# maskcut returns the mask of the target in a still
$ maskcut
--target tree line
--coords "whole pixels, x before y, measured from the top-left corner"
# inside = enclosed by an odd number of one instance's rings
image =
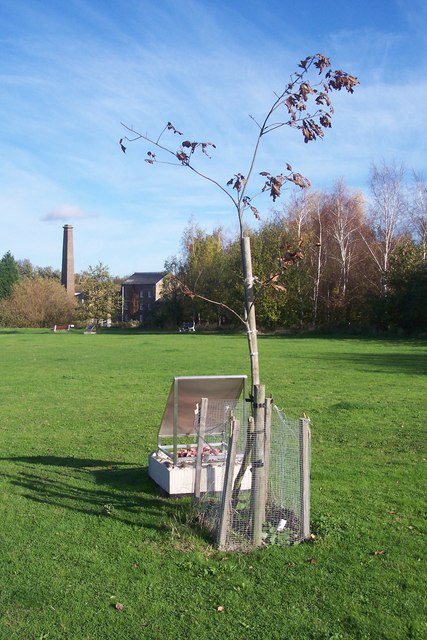
[[[426,258],[427,224],[426,182],[414,173],[409,180],[403,167],[395,163],[371,166],[369,181],[369,199],[340,180],[328,191],[305,190],[297,195],[292,195],[280,211],[274,211],[254,229],[247,230],[251,237],[253,269],[256,280],[256,300],[258,325],[268,330],[279,328],[300,330],[310,328],[399,330],[420,332],[426,329],[427,305],[427,273]],[[180,255],[167,260],[165,270],[170,273],[162,302],[157,311],[157,322],[165,326],[172,326],[193,318],[200,325],[230,327],[235,324],[236,300],[242,300],[243,285],[239,260],[239,238],[228,238],[221,227],[208,234],[197,223],[189,223],[183,234]]]
[[[111,276],[107,267],[101,263],[75,275],[77,295],[68,293],[61,283],[61,271],[48,267],[34,267],[28,259],[16,260],[9,250],[0,260],[0,326],[17,327],[51,327],[56,324],[99,322],[118,317],[121,306],[120,295],[120,279]]]
[[[258,324],[262,329],[401,330],[408,332],[425,332],[427,313],[427,189],[425,179],[413,173],[409,178],[401,166],[384,163],[370,167],[369,198],[338,180],[330,190],[318,191],[306,190],[290,196],[282,209],[273,211],[253,229],[245,229],[251,239]],[[183,232],[180,255],[166,259],[164,296],[156,304],[151,326],[173,330],[183,322],[193,320],[202,328],[233,328],[239,324],[235,318],[243,312],[235,302],[244,299],[239,237],[231,238],[220,227],[208,233],[198,223],[190,222]],[[110,316],[120,322],[120,285],[123,279],[111,276],[106,266],[100,264],[76,275],[76,283],[83,305],[70,298],[60,283],[61,272],[50,267],[34,267],[29,260],[15,260],[9,250],[0,260],[0,324],[10,326],[47,327],[59,322],[82,321]]]

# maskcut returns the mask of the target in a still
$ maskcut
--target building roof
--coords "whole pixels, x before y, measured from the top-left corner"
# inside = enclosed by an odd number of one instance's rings
[[[136,284],[141,285],[155,285],[164,278],[166,272],[136,272],[123,282],[124,285],[132,285]]]

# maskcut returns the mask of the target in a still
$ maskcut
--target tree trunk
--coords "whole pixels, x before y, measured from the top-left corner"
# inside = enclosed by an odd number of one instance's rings
[[[252,472],[251,506],[252,526],[251,538],[254,546],[260,546],[265,509],[265,476],[264,463],[266,434],[264,425],[265,387],[260,384],[259,360],[254,295],[254,283],[249,236],[242,236],[241,241],[241,250],[245,292],[245,316],[251,367],[251,397],[252,417],[248,422],[245,452],[239,472],[235,480],[232,495],[232,504],[236,508],[242,480],[252,458],[253,467]]]
[[[251,371],[251,398],[253,398],[254,391],[254,387],[260,384],[259,357],[258,351],[257,332],[255,311],[254,298],[254,282],[252,268],[252,264],[250,242],[249,236],[243,236],[241,240],[242,260],[245,294],[245,315],[247,331],[248,345],[250,355]]]

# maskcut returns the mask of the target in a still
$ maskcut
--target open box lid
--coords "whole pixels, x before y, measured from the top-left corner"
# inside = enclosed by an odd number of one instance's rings
[[[158,436],[173,437],[191,435],[195,433],[194,429],[196,404],[203,398],[210,400],[224,400],[237,402],[245,391],[247,375],[234,376],[200,376],[174,377],[160,427]]]

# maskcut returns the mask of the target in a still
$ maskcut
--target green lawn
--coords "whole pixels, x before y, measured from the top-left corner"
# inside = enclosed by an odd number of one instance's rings
[[[423,608],[425,582],[424,545],[425,426],[427,414],[426,341],[267,337],[260,338],[262,377],[279,407],[292,419],[305,412],[312,419],[312,529],[316,536],[315,542],[287,548],[273,546],[248,554],[219,553],[204,534],[187,526],[191,500],[165,498],[147,476],[147,455],[155,448],[157,432],[173,375],[247,374],[246,342],[244,336],[119,334],[114,332],[90,336],[77,332],[57,334],[47,331],[0,331],[0,640],[97,640],[242,639],[285,640],[426,638],[427,633]]]

